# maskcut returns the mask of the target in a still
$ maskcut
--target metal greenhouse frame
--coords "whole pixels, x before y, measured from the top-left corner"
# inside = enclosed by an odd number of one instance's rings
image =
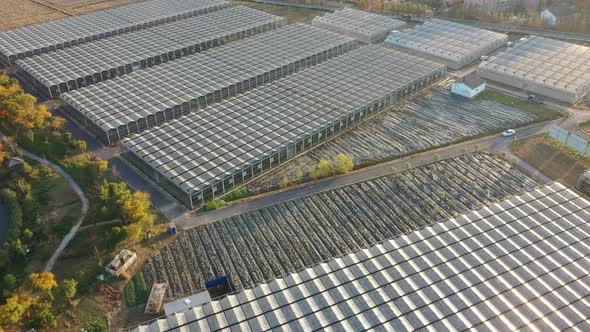
[[[19,28],[4,32],[0,32],[0,65],[7,66],[14,64],[17,60],[97,40],[186,18],[231,6],[231,3],[224,0],[152,0],[143,2],[104,10],[80,16],[71,17],[60,20],[32,26]]]
[[[327,29],[339,33],[352,37],[367,44],[372,43],[379,43],[383,41],[392,30],[400,29],[405,26],[405,22],[385,16],[347,8],[338,10],[333,13],[315,17],[312,22],[312,25]]]
[[[165,190],[191,209],[231,190],[235,187],[311,148],[369,116],[392,105],[445,76],[447,67],[438,63],[379,46],[366,46],[330,61],[233,98],[200,111],[124,140],[123,144],[128,150],[127,158],[143,172],[160,184]]]
[[[215,49],[97,84],[62,95],[62,100],[74,109],[72,113],[98,137],[109,144],[116,142],[122,138],[206,107],[211,104],[280,78],[356,48],[359,44],[355,40],[318,28],[302,24],[295,24]]]
[[[62,93],[71,91],[116,77],[171,61],[240,39],[275,29],[287,23],[286,19],[247,7],[237,6],[203,15],[126,34],[20,60],[16,62],[20,74],[27,82],[32,82],[39,92],[49,98],[57,97]]]
[[[583,46],[537,36],[532,36],[516,42],[514,46],[509,48],[504,52],[481,63],[478,68],[478,74],[484,78],[554,99],[573,104],[590,91],[590,47]]]
[[[385,39],[385,44],[415,55],[443,63],[451,69],[456,70],[460,69],[478,59],[480,56],[488,54],[494,50],[506,45],[509,39],[507,35],[447,21],[437,19],[433,19],[411,29],[393,33]]]

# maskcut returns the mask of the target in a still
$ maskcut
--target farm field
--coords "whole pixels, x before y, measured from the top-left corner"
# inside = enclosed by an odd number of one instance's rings
[[[168,298],[177,298],[201,291],[206,281],[222,276],[228,276],[235,289],[241,289],[365,247],[481,206],[535,187],[537,182],[500,158],[485,153],[472,153],[344,187],[276,205],[229,218],[184,232],[171,244],[163,248],[147,261],[142,270],[149,288],[153,282],[168,282]]]
[[[356,166],[368,165],[443,146],[473,137],[501,131],[507,128],[521,126],[537,120],[536,116],[528,112],[483,98],[472,100],[454,96],[443,88],[436,88],[431,92],[427,93],[394,109],[383,113],[340,136],[249,183],[246,188],[253,193],[267,191],[276,188],[283,178],[296,179],[297,170],[306,172],[321,159],[332,160],[337,154],[344,153],[351,155]]]
[[[557,180],[571,187],[575,187],[581,174],[590,168],[590,158],[579,158],[577,152],[568,147],[561,146],[558,141],[551,139],[547,139],[542,135],[538,135],[515,141],[511,146],[512,152],[521,159],[537,169],[552,180]]]

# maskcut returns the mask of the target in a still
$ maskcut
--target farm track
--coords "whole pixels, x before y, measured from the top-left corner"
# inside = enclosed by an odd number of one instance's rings
[[[394,109],[381,114],[358,127],[251,182],[247,187],[252,192],[263,192],[277,187],[283,177],[295,179],[297,170],[306,171],[322,159],[333,159],[337,154],[344,153],[351,155],[356,165],[363,165],[375,163],[447,145],[467,138],[500,131],[512,127],[518,127],[534,121],[536,117],[530,113],[492,101],[479,98],[471,100],[451,95],[445,88],[438,88],[430,92]]]
[[[242,214],[184,232],[176,241],[161,250],[148,260],[143,269],[148,286],[155,282],[169,282],[168,298],[178,298],[203,290],[204,282],[222,276],[227,276],[235,289],[245,288],[352,251],[358,250],[451,216],[462,213],[535,187],[538,183],[505,161],[489,154],[472,153],[393,174]]]

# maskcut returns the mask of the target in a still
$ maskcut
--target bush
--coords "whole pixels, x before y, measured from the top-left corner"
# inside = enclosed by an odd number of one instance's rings
[[[85,152],[87,149],[87,143],[83,140],[76,140],[72,142],[72,146],[78,151],[81,152]]]
[[[249,193],[247,189],[245,188],[239,188],[234,190],[225,196],[224,195],[223,200],[227,202],[239,199],[244,197],[248,195]]]
[[[353,170],[354,166],[353,159],[351,155],[343,154],[338,154],[335,158],[335,164],[336,172],[340,174],[344,174],[349,172]]]
[[[225,206],[225,201],[221,200],[214,200],[205,205],[204,209],[207,211],[214,210]]]
[[[134,283],[136,299],[136,303],[138,304],[142,304],[147,302],[149,296],[147,286],[144,279],[142,272],[140,271],[133,276],[132,281]]]
[[[135,282],[134,284],[133,279],[131,280],[130,280],[125,288],[125,293],[126,301],[128,306],[134,306],[137,304],[136,297]]]

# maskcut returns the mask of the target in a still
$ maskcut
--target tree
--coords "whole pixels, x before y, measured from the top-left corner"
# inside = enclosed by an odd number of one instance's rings
[[[108,169],[108,161],[104,160],[98,160],[97,163],[97,168],[98,172],[102,175],[104,175]]]
[[[51,299],[54,299],[51,290],[59,285],[57,283],[55,280],[55,277],[53,273],[49,272],[43,272],[39,273],[32,273],[29,277],[31,281],[33,288],[43,292],[47,292]]]
[[[284,188],[283,189],[288,187],[290,183],[290,182],[289,178],[285,177],[281,179],[280,184],[279,183],[280,188]]]
[[[37,301],[30,306],[31,316],[27,320],[27,326],[34,328],[48,328],[54,326],[56,320],[56,316],[53,312],[51,303],[44,301]]]
[[[126,184],[122,182],[117,183],[104,180],[101,186],[99,194],[99,198],[108,206],[117,208],[120,210],[126,200],[128,200],[132,195]]]
[[[296,173],[296,181],[300,183],[301,183],[302,180],[304,175],[303,171],[299,169]]]
[[[4,275],[2,279],[2,283],[3,287],[9,290],[11,290],[15,289],[17,280],[16,281],[16,277],[12,274],[8,273],[9,274]]]
[[[122,209],[124,219],[130,223],[140,223],[144,227],[151,227],[155,220],[155,215],[151,211],[151,205],[150,196],[147,192],[135,191],[131,196],[131,197],[124,201]]]
[[[23,316],[29,308],[33,303],[33,300],[29,293],[19,292],[6,300],[6,304],[0,306],[0,325],[12,325],[19,324]]]
[[[75,149],[80,152],[85,152],[87,149],[87,143],[83,140],[74,140],[72,144]]]
[[[138,223],[133,223],[135,224],[131,224],[124,227],[125,233],[126,238],[133,242],[137,242],[137,241],[141,240],[144,228],[142,224]]]
[[[72,302],[72,298],[76,295],[78,282],[74,279],[66,279],[62,281],[61,286],[64,292],[65,297],[66,297],[71,305]]]
[[[353,170],[354,165],[352,156],[345,154],[338,154],[335,158],[335,164],[336,172],[340,174],[348,173],[349,172]]]

